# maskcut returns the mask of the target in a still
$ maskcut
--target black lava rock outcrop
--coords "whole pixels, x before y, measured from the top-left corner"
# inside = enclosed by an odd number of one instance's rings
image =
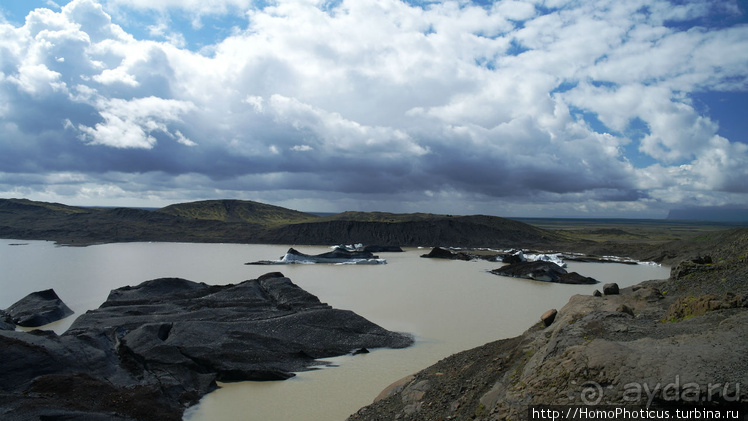
[[[583,276],[575,272],[568,272],[557,264],[552,262],[542,261],[536,261],[532,262],[521,262],[512,264],[496,269],[489,271],[497,275],[530,279],[539,281],[569,284],[595,284],[599,282],[593,278]]]
[[[215,286],[174,278],[159,279],[113,290],[102,306],[79,317],[67,332],[59,336],[47,331],[21,332],[0,330],[0,382],[3,396],[0,405],[0,418],[5,420],[50,419],[102,419],[179,420],[186,407],[196,403],[202,395],[216,388],[216,381],[263,380],[285,379],[320,362],[314,359],[346,354],[358,349],[383,347],[402,348],[413,344],[410,336],[385,330],[350,311],[334,309],[294,284],[280,273],[270,273],[259,278],[234,285]]]
[[[439,247],[435,247],[427,254],[421,255],[422,258],[432,258],[452,260],[457,260],[468,261],[473,258],[468,254],[463,252],[453,252],[447,249]]]
[[[392,245],[366,245],[356,250],[358,251],[363,251],[372,253],[393,252],[405,252],[400,246]]]
[[[327,263],[338,264],[383,264],[387,262],[372,253],[367,251],[353,251],[338,247],[331,251],[315,255],[311,255],[300,252],[293,248],[289,248],[285,255],[278,260],[272,261],[266,260],[244,263],[247,265],[261,265],[294,264]]]
[[[49,289],[42,291],[34,292],[21,299],[6,310],[13,323],[19,326],[26,327],[39,327],[60,320],[73,314],[74,313],[58,296],[53,289]]]
[[[11,316],[4,311],[5,310],[0,310],[0,330],[13,330],[15,329],[15,325],[12,320]]]
[[[431,258],[451,260],[459,260],[464,261],[481,260],[501,262],[507,262],[507,259],[519,258],[517,256],[510,254],[482,250],[460,251],[454,251],[440,247],[434,247],[429,253],[421,255],[422,258]]]

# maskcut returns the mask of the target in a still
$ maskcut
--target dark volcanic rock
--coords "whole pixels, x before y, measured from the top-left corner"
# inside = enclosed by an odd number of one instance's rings
[[[561,275],[567,272],[555,263],[543,261],[536,261],[534,262],[521,262],[505,266],[491,271],[493,273],[498,275],[523,278],[549,282],[557,282]]]
[[[466,261],[471,260],[471,256],[465,253],[461,252],[456,253],[446,249],[439,247],[435,247],[427,254],[422,255],[421,257],[426,258],[434,258],[454,260],[461,260]]]
[[[332,261],[346,261],[358,259],[378,259],[378,256],[373,255],[370,251],[351,251],[338,247],[331,251],[315,255],[308,255],[300,252],[292,248],[288,249],[287,256],[291,254],[299,257],[303,259],[308,259],[321,262]]]
[[[347,217],[345,213],[336,216],[334,220],[326,219],[318,221],[289,224],[270,229],[255,241],[279,244],[350,244],[359,242],[365,244],[396,244],[400,246],[417,247],[426,244],[459,247],[482,247],[505,248],[546,246],[550,241],[561,239],[556,233],[504,218],[483,215],[461,216],[414,214],[404,215],[391,214],[393,220],[387,217],[370,220],[377,213],[363,213]]]
[[[427,254],[420,255],[423,258],[431,258],[466,261],[477,260],[498,261],[502,261],[511,255],[487,251],[478,251],[472,250],[472,252],[462,251],[454,252],[448,249],[439,247],[435,247]]]
[[[382,245],[367,245],[362,248],[359,251],[374,253],[391,252],[405,252],[400,246]]]
[[[67,307],[52,289],[31,293],[14,304],[6,310],[16,325],[27,327],[39,327],[62,319],[74,313],[71,309]]]
[[[308,263],[331,263],[335,264],[339,263],[358,264],[379,264],[387,262],[367,251],[352,251],[337,247],[332,251],[315,255],[311,255],[300,252],[293,248],[289,248],[285,255],[278,260],[274,261],[265,260],[245,263],[247,265],[268,265],[285,264]]]
[[[562,274],[560,278],[560,283],[571,284],[595,284],[599,282],[593,278],[581,275],[576,272],[569,272],[571,273]]]
[[[159,279],[113,290],[102,306],[79,317],[67,332],[59,336],[51,332],[0,331],[0,381],[3,391],[0,415],[4,419],[34,419],[45,416],[114,419],[180,419],[185,408],[216,387],[216,381],[262,380],[284,379],[317,363],[314,359],[346,354],[358,349],[383,347],[400,348],[413,344],[409,336],[388,331],[349,311],[333,309],[277,272],[235,285],[215,286],[174,278]]]
[[[12,320],[11,316],[4,311],[5,310],[0,310],[0,330],[13,330],[15,329],[15,325]]]
[[[617,283],[608,283],[603,286],[603,294],[606,295],[615,295],[619,294],[619,287]]]
[[[513,264],[523,262],[523,259],[520,253],[513,253],[511,254],[505,254],[501,255],[501,261],[504,263]]]
[[[552,262],[542,261],[537,261],[533,262],[521,262],[512,264],[490,271],[492,273],[497,275],[537,280],[538,281],[562,283],[569,284],[595,284],[599,282],[592,278],[582,276],[575,272],[569,273],[564,269],[558,265]]]

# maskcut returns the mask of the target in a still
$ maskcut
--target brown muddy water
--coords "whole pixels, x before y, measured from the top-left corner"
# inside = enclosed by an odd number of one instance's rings
[[[333,366],[300,373],[290,380],[278,382],[245,382],[221,385],[220,389],[204,397],[198,405],[187,410],[185,421],[273,420],[341,420],[372,401],[379,392],[394,381],[426,367],[451,354],[495,340],[519,335],[537,321],[542,313],[551,308],[560,309],[574,294],[591,294],[598,286],[562,285],[495,276],[486,271],[499,267],[500,263],[451,261],[419,258],[431,249],[408,249],[403,253],[380,253],[389,262],[384,265],[324,265],[246,266],[244,262],[279,259],[290,246],[262,245],[160,243],[131,243],[76,247],[60,247],[41,241],[0,240],[0,308],[6,308],[30,292],[51,288],[79,315],[102,304],[111,289],[161,277],[178,277],[211,284],[237,283],[273,271],[280,271],[298,285],[334,307],[351,310],[388,329],[413,334],[416,341],[414,346],[402,350],[379,349],[367,354],[329,359]],[[631,265],[569,262],[567,270],[596,278],[602,283],[616,282],[623,288],[645,280],[668,278],[670,268],[653,265]],[[75,315],[46,327],[61,334],[73,322]],[[328,251],[327,247],[297,246],[300,251],[311,255]]]

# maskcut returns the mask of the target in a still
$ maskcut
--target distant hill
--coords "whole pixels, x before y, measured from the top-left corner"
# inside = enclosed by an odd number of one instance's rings
[[[420,213],[408,214],[396,214],[379,212],[349,212],[323,217],[256,202],[232,200],[214,200],[177,204],[153,211],[134,208],[87,208],[18,199],[0,199],[0,238],[53,240],[65,244],[88,244],[114,242],[153,241],[218,242],[280,244],[342,244],[359,243],[383,245],[413,246],[512,247],[537,247],[548,246],[564,239],[561,234],[516,221],[493,216],[457,216]]]
[[[242,222],[273,226],[283,224],[313,220],[319,218],[315,215],[252,201],[234,200],[207,200],[194,202],[176,204],[161,208],[157,212],[188,218],[229,222]]]
[[[685,220],[716,221],[739,221],[748,222],[748,208],[716,207],[689,207],[691,208],[676,209],[670,210],[666,219]]]
[[[545,247],[567,239],[557,232],[538,228],[521,222],[499,217],[482,215],[464,216],[441,215],[420,213],[410,214],[395,214],[379,212],[345,212],[340,214],[320,218],[315,221],[284,225],[268,231],[268,242],[275,242],[283,244],[346,244],[355,243],[409,246],[487,247],[500,248],[525,247]]]
[[[84,213],[89,212],[84,208],[70,206],[58,203],[33,201],[26,199],[0,199],[0,212],[7,215],[12,213],[37,214],[39,215],[55,213],[71,214]],[[90,208],[94,209],[98,208]]]
[[[672,230],[670,224],[682,225],[677,221],[668,221],[663,225],[656,225],[654,221],[625,221],[624,225],[609,221],[596,222],[594,230],[583,230],[568,220],[559,225],[564,229],[549,229],[501,217],[481,215],[464,216],[423,213],[399,214],[380,212],[344,212],[339,214],[320,216],[251,201],[215,200],[176,204],[159,209],[79,207],[20,199],[0,199],[0,238],[24,240],[49,240],[68,245],[87,245],[101,243],[153,241],[176,242],[312,245],[355,244],[412,247],[518,248],[578,252],[593,255],[619,255],[642,260],[672,263],[691,255],[698,255],[714,248],[714,243],[706,240],[722,229],[725,222],[710,223],[706,226],[686,224],[682,229]],[[599,227],[606,228],[625,226],[628,232],[636,232],[641,223],[644,235],[617,235],[620,231],[601,231]],[[726,239],[716,237],[718,242]]]
[[[99,243],[144,241],[228,242],[247,242],[256,237],[263,229],[263,225],[247,223],[235,223],[207,220],[192,219],[166,213],[133,208],[106,208],[74,207],[55,203],[37,202],[24,199],[0,199],[0,238],[49,240],[64,244],[85,245]]]

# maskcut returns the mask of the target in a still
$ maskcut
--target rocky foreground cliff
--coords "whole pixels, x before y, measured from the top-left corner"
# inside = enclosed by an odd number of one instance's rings
[[[518,337],[496,341],[449,357],[390,386],[374,402],[351,416],[348,420],[527,420],[530,405],[628,405],[634,407],[666,407],[674,405],[701,405],[717,408],[746,408],[748,395],[748,230],[735,230],[720,236],[720,242],[711,244],[710,255],[692,256],[674,267],[669,280],[651,281],[620,290],[619,294],[595,296],[573,296],[548,327],[539,322]]]

